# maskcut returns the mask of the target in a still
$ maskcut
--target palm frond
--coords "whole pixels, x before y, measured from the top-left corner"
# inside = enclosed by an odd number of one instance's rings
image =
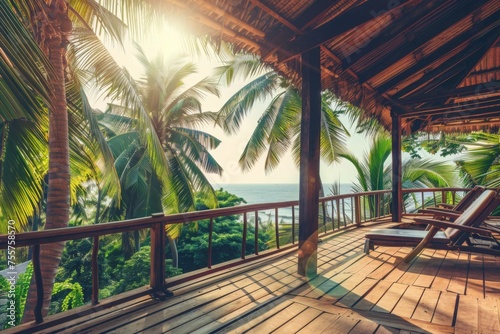
[[[230,60],[226,60],[224,65],[218,67],[214,69],[214,75],[219,76],[224,84],[229,85],[233,83],[237,78],[247,79],[266,72],[269,72],[270,70],[269,66],[265,63],[261,61],[259,57],[252,54],[238,54],[233,56]]]
[[[248,113],[257,101],[273,96],[275,91],[278,87],[278,74],[274,72],[269,72],[257,78],[246,85],[234,94],[223,106],[219,111],[218,124],[221,125],[226,132],[232,134],[236,132],[240,127],[243,119]]]
[[[277,167],[282,157],[288,150],[293,140],[295,133],[294,129],[300,126],[301,100],[297,90],[290,86],[285,92],[282,99],[276,100],[278,104],[276,110],[276,114],[273,121],[269,123],[270,127],[267,141],[269,145],[264,167],[266,172],[271,171]]]
[[[268,106],[259,120],[240,157],[239,162],[242,170],[248,170],[252,168],[265,151],[269,140],[269,135],[276,118],[283,99],[286,92],[281,93],[276,95]]]

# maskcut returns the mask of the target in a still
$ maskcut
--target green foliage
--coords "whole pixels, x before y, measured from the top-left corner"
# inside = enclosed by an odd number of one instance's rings
[[[0,294],[3,293],[7,292],[9,289],[10,285],[6,278],[2,276],[0,276]]]
[[[179,266],[186,272],[206,267],[208,262],[208,245],[209,223],[206,219],[189,225],[188,228],[183,229],[177,242],[177,246],[179,255]],[[238,258],[241,254],[242,237],[243,225],[238,215],[233,215],[214,219],[213,223],[212,242],[212,264],[216,264]],[[220,207],[227,207],[234,206],[245,203],[244,199],[228,192],[221,188],[215,191],[218,201]],[[248,254],[255,252],[253,222],[249,221],[247,233],[247,239],[245,252]],[[259,226],[258,245],[259,251],[267,249],[267,243],[270,237],[264,230],[263,226]],[[208,209],[204,203],[205,199],[205,195],[199,192],[196,197],[197,209],[201,210]]]
[[[15,309],[15,319],[14,324],[16,325],[20,324],[24,310],[28,291],[32,276],[33,271],[33,267],[31,263],[29,263],[26,269],[26,271],[18,276],[16,281],[14,293]],[[10,296],[6,293],[10,290],[10,283],[2,276],[0,276],[0,296],[4,298],[8,298]],[[3,324],[3,329],[6,329],[12,327],[9,323],[10,319]],[[3,309],[0,311],[5,312]]]
[[[420,151],[423,150],[434,155],[439,153],[440,156],[444,157],[461,153],[466,148],[466,144],[475,141],[473,136],[462,134],[446,134],[442,132],[437,135],[432,135],[422,132],[418,132],[405,137],[402,141],[402,149],[410,154],[411,158],[421,158]]]
[[[83,239],[68,241],[65,246],[61,260],[56,282],[60,283],[69,282],[73,282],[80,284],[85,301],[89,301],[92,290],[92,274],[91,270],[92,266],[92,239],[88,238]],[[105,259],[106,255],[101,245],[98,255],[98,263],[99,281],[100,285],[105,286],[109,283],[109,275],[107,271]]]
[[[55,283],[52,293],[52,306],[60,300],[60,304],[57,309],[61,311],[66,311],[75,308],[84,304],[83,291],[81,285],[78,283],[72,283],[70,279],[59,283]],[[57,297],[63,296],[62,300]]]
[[[121,293],[133,289],[148,285],[150,277],[150,256],[151,246],[144,246],[128,260],[124,264],[121,270],[121,278],[118,282],[114,284],[113,294]],[[166,277],[171,277],[182,274],[182,270],[177,268],[172,268],[172,260],[166,260]]]
[[[222,208],[226,207],[230,207],[246,203],[244,199],[228,192],[222,188],[215,191],[218,203],[218,207]],[[196,210],[203,210],[210,209],[210,207],[207,203],[207,197],[204,193],[198,192],[196,195]]]
[[[369,150],[365,155],[364,159],[359,159],[352,154],[342,154],[341,156],[351,162],[356,169],[358,174],[357,177],[358,181],[353,187],[354,191],[361,192],[389,189],[391,184],[392,167],[389,159],[391,152],[391,140],[385,134],[379,134],[374,140]],[[436,162],[424,159],[408,159],[403,162],[402,170],[403,172],[402,178],[403,188],[407,188],[452,187],[458,184],[457,174],[453,165],[446,162]],[[368,205],[371,213],[379,212],[377,206],[388,204],[386,203],[380,203],[375,196],[368,196]],[[407,193],[404,196],[405,201],[410,199]]]

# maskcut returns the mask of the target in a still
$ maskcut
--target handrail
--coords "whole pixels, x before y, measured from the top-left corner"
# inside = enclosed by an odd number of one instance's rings
[[[165,215],[161,213],[148,217],[84,226],[62,228],[40,231],[16,233],[16,247],[31,246],[35,248],[33,264],[33,269],[37,284],[37,304],[35,311],[37,324],[42,321],[41,312],[43,293],[43,287],[40,283],[41,279],[39,252],[40,245],[71,240],[93,237],[92,262],[92,305],[98,304],[97,254],[99,250],[98,244],[100,236],[144,229],[150,229],[151,237],[151,271],[150,284],[153,290],[158,292],[165,289],[165,249],[166,245],[165,226],[175,224],[185,224],[197,221],[205,220],[209,221],[208,259],[207,268],[212,268],[212,234],[215,218],[234,215],[242,215],[242,242],[241,259],[245,261],[247,240],[248,220],[248,214],[254,214],[255,219],[254,230],[255,235],[254,246],[254,254],[256,258],[260,257],[258,245],[259,220],[259,211],[274,210],[274,222],[276,245],[276,251],[291,249],[280,243],[280,233],[279,209],[291,209],[291,244],[296,246],[296,216],[295,211],[300,201],[287,201],[283,202],[256,204],[248,204],[231,207]],[[319,228],[323,234],[336,230],[353,226],[359,226],[364,222],[391,215],[390,204],[392,197],[390,190],[382,190],[338,195],[324,197],[319,199],[320,219],[322,223]],[[425,193],[431,193],[440,192],[443,199],[447,198],[446,193],[450,192],[455,203],[456,192],[467,191],[467,188],[424,188],[420,189],[404,189],[403,194],[421,193],[423,207]],[[8,235],[0,235],[0,249],[8,249]]]

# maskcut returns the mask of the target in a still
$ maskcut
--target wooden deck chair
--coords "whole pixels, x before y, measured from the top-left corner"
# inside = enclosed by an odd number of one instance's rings
[[[431,207],[419,210],[418,212],[424,214],[428,214],[432,215],[436,218],[439,217],[448,218],[451,220],[458,218],[459,214],[469,207],[485,190],[485,186],[475,186],[466,194],[462,198],[457,204],[440,203],[437,207]]]
[[[500,203],[500,197],[495,190],[486,190],[453,222],[427,218],[414,218],[419,223],[425,223],[432,227],[428,230],[398,229],[381,229],[373,230],[365,235],[365,253],[368,254],[370,250],[373,250],[375,245],[392,246],[405,246],[416,247],[404,258],[405,262],[409,262],[425,248],[446,249],[462,249],[468,251],[476,251],[491,254],[500,255],[500,252],[491,248],[486,248],[482,247],[478,244],[474,244],[473,235],[491,236],[491,232],[485,227],[479,228],[479,226]],[[467,246],[461,246],[466,242]]]

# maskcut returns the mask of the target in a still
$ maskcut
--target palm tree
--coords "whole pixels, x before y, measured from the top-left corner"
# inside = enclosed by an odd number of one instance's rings
[[[391,166],[389,158],[391,153],[391,139],[384,133],[379,133],[375,137],[369,151],[365,154],[363,159],[360,159],[351,153],[341,153],[340,156],[350,162],[357,171],[357,182],[353,186],[353,190],[357,192],[364,192],[389,189],[391,188]],[[450,164],[441,162],[436,162],[424,159],[408,159],[403,162],[402,169],[403,173],[402,178],[402,182],[403,188],[451,187],[457,184],[457,177],[454,166]],[[378,202],[376,196],[369,196],[368,201],[369,210],[371,214],[378,212],[382,204]]]
[[[115,167],[120,178],[122,194],[119,210],[112,210],[111,214],[114,219],[121,218],[128,219],[141,217],[164,211],[169,213],[190,211],[195,209],[195,192],[205,193],[206,203],[212,208],[217,206],[217,196],[203,172],[222,174],[222,168],[208,151],[217,147],[221,141],[198,128],[214,121],[214,113],[202,111],[200,99],[207,95],[218,95],[217,86],[213,79],[205,78],[193,84],[187,84],[191,76],[197,72],[193,63],[167,62],[161,57],[149,60],[142,49],[138,46],[138,58],[144,68],[145,76],[137,82],[140,94],[141,107],[146,111],[150,118],[152,133],[161,145],[166,162],[159,174],[153,167],[151,157],[147,149],[147,145],[139,134],[137,121],[131,117],[133,112],[130,106],[111,104],[106,112],[98,116],[102,128],[109,138],[108,143],[115,158]],[[129,235],[124,235],[122,246],[130,257],[134,248],[129,244]],[[172,240],[179,236],[175,228],[168,233]],[[169,175],[162,179],[161,175]],[[136,247],[138,242],[136,234]]]
[[[474,143],[463,143],[467,148],[466,153],[457,162],[463,177],[466,186],[482,185],[493,188],[497,188],[500,187],[500,135],[497,134],[476,133],[472,135],[475,141]]]
[[[217,73],[229,84],[239,76],[247,77],[259,75],[229,98],[219,112],[217,121],[227,133],[232,134],[238,131],[244,117],[250,112],[257,101],[272,98],[271,102],[263,111],[256,127],[239,159],[239,164],[243,170],[248,170],[253,167],[260,157],[265,156],[265,171],[271,171],[276,167],[285,153],[291,148],[297,167],[300,160],[300,139],[301,105],[300,91],[287,80],[279,74],[262,63],[259,58],[252,55],[240,54],[217,69]],[[337,160],[337,154],[345,150],[345,138],[349,134],[338,118],[339,114],[346,112],[351,106],[341,103],[329,92],[323,92],[322,97],[321,140],[321,157],[327,163],[331,163]]]
[[[30,178],[31,184],[41,183],[41,175],[48,173],[45,229],[66,227],[68,222],[71,190],[70,165],[72,145],[81,147],[82,143],[69,135],[74,111],[79,111],[81,115],[88,115],[89,108],[82,89],[94,74],[101,80],[97,82],[102,89],[113,88],[110,93],[126,95],[131,99],[137,96],[132,88],[116,93],[116,89],[124,85],[129,88],[130,78],[119,68],[106,51],[95,32],[108,36],[121,43],[126,30],[142,18],[138,13],[145,13],[144,8],[148,7],[146,1],[116,2],[110,0],[108,9],[98,3],[81,0],[70,1],[62,0],[35,0],[27,1],[9,0],[1,2],[2,18],[0,25],[2,36],[0,40],[2,76],[13,94],[2,95],[3,108],[9,115],[2,120],[27,119],[31,123],[31,134],[23,137],[25,143],[31,140],[35,147],[40,147],[48,131],[48,167],[44,167],[44,162],[33,166],[26,164],[26,176]],[[43,283],[45,294],[43,313],[47,313],[53,283],[63,246],[59,243],[46,247],[42,245],[41,250]],[[26,202],[25,197],[10,201],[15,204],[13,209],[22,220],[33,211],[33,202],[42,195],[40,185],[33,187],[35,200]],[[104,140],[98,135],[96,122],[87,119],[83,127],[77,126],[73,130],[86,132],[87,138],[91,130],[93,142],[103,149]],[[164,163],[158,143],[149,140],[148,147],[155,159],[155,167]],[[31,286],[24,321],[33,319],[32,308],[34,304],[34,285]],[[103,188],[112,187],[109,175],[101,170],[101,184]],[[18,154],[28,158],[27,163],[32,164],[33,154],[23,148]],[[6,132],[13,124],[3,122],[3,144],[7,142]],[[25,107],[30,117],[19,117],[18,107]],[[110,158],[111,154],[104,149],[96,153],[103,159]],[[115,14],[126,17],[130,26],[125,25]],[[96,152],[89,148],[88,158]],[[20,205],[25,208],[25,212],[19,210]],[[80,163],[86,161],[79,156]],[[143,128],[148,124],[140,123]],[[11,98],[14,94],[20,98]],[[36,110],[36,115],[31,111]]]

